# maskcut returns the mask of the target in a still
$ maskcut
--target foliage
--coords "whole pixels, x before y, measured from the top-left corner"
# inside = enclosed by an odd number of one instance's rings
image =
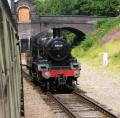
[[[82,41],[81,44],[81,49],[82,47],[85,52],[88,48],[92,47],[92,46],[94,42],[92,39],[87,40],[89,39]]]
[[[120,11],[120,1],[118,0],[31,0],[37,7],[40,12],[44,15],[91,15],[108,16],[115,16],[119,15]]]
[[[98,21],[97,25],[98,29],[94,32],[88,35],[85,40],[80,43],[80,45],[73,49],[73,55],[80,57],[81,55],[81,53],[77,54],[76,53],[77,47],[80,51],[81,49],[83,53],[83,50],[85,52],[88,50],[88,52],[90,48],[94,46],[96,47],[101,46],[101,39],[108,33],[114,30],[116,26],[117,27],[120,23],[120,17],[118,17],[114,19],[104,20]],[[87,53],[84,53],[85,54]]]
[[[77,2],[77,0],[72,1],[74,0],[32,0],[33,4],[37,5],[38,10],[44,15],[65,15],[74,14],[74,6]]]
[[[119,7],[120,3],[119,0],[78,0],[78,4],[76,6],[77,9],[79,9],[79,13],[77,14],[93,15],[108,16],[115,16],[119,14],[119,9],[120,11]]]
[[[109,56],[109,66],[108,64],[107,69],[114,71],[120,71],[120,34],[118,33],[115,35],[113,34],[114,36],[112,40],[106,43],[101,43],[101,39],[106,35],[110,36],[108,35],[114,32],[120,32],[119,31],[120,27],[119,28],[120,21],[120,17],[117,17],[117,18],[109,20],[103,21],[105,20],[100,21],[99,20],[100,24],[98,23],[99,28],[94,32],[88,35],[86,39],[82,42],[81,42],[79,46],[75,47],[71,53],[83,62],[91,65],[95,67],[103,67],[102,60],[102,56],[104,52],[107,52]],[[89,46],[89,41],[92,42]]]
[[[66,38],[67,39],[68,39],[71,44],[74,42],[75,38],[76,37],[74,33],[69,33],[71,32],[67,33]]]
[[[99,28],[108,21],[108,19],[104,19],[102,20],[98,20],[96,24],[96,28]]]

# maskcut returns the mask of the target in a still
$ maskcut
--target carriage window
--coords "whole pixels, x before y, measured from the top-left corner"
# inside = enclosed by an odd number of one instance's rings
[[[21,7],[20,9],[19,7],[18,14],[18,18],[19,22],[24,23],[30,22],[30,11],[28,7]]]
[[[24,53],[28,50],[28,39],[21,39],[21,52]]]

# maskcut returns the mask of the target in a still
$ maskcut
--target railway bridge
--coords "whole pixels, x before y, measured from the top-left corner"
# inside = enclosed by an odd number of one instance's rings
[[[81,37],[81,36],[93,31],[94,29],[95,31],[95,24],[98,19],[102,19],[106,17],[87,16],[75,15],[69,15],[53,16],[41,16],[43,15],[39,16],[39,20],[37,19],[38,21],[33,21],[35,22],[31,25],[35,24],[34,25],[36,24],[34,23],[39,21],[39,23],[41,24],[36,26],[40,27],[40,32],[52,29],[53,28],[59,28],[64,29],[70,31],[74,33],[79,37]],[[33,28],[33,30],[37,30],[34,28]],[[34,32],[36,31],[32,31]]]
[[[78,30],[85,33],[88,33],[94,30],[95,28],[95,26],[96,20],[104,18],[103,17],[87,16],[75,15],[63,15],[59,16],[40,16],[39,22],[40,20],[41,26],[40,24],[41,31],[48,30],[52,28],[65,28],[74,32],[76,31],[74,30]]]
[[[18,29],[19,35],[21,39],[26,38],[28,38],[29,40],[30,37],[35,35],[41,32],[50,30],[54,28],[59,28],[64,29],[70,31],[74,33],[79,37],[81,37],[81,35],[86,35],[88,33],[92,32],[96,28],[95,24],[98,19],[104,19],[105,17],[88,16],[82,16],[78,15],[80,16],[71,15],[67,16],[69,15],[53,16],[49,16],[37,15],[39,14],[35,15],[31,14],[34,16],[31,17],[30,22],[17,22],[18,26]],[[17,19],[16,21],[18,21]]]
[[[53,28],[60,28],[68,30],[74,33],[79,37],[81,37],[87,33],[88,33],[94,30],[95,28],[95,26],[96,20],[100,19],[104,19],[105,17],[87,16],[82,16],[78,15],[78,16],[73,15],[69,15],[53,16],[44,16],[37,12],[37,11],[34,5],[28,0],[20,0],[16,2],[13,2],[11,6],[12,6],[11,11],[12,9],[13,16],[18,26],[18,30],[20,39],[30,39],[30,37],[35,35],[41,32],[49,30]]]

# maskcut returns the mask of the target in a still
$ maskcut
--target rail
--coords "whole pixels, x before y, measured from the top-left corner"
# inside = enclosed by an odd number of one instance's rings
[[[76,114],[72,114],[74,113],[69,109],[56,97],[51,93],[49,92],[47,93],[49,97],[50,97],[55,101],[56,101],[57,104],[62,108],[65,113],[67,113],[67,115],[71,118],[78,118],[74,115]]]
[[[89,103],[95,107],[100,111],[106,115],[111,118],[120,118],[114,114],[110,111],[100,105],[96,102],[94,101],[90,98],[83,94],[78,93],[80,92],[74,91],[73,90],[73,94],[77,95],[78,97],[82,98]]]

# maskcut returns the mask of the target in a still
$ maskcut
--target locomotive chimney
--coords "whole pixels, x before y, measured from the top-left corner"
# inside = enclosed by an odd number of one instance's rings
[[[53,28],[53,38],[58,37],[62,36],[61,35],[61,33],[60,28]]]

